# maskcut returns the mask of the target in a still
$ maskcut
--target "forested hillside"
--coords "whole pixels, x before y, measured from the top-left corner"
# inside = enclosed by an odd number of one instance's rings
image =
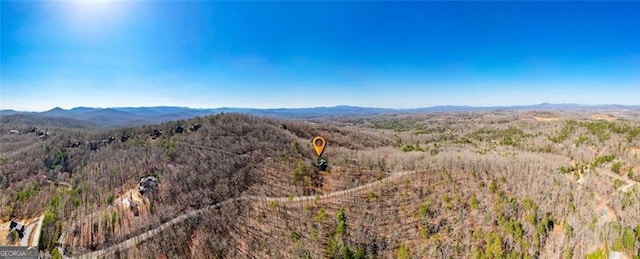
[[[505,112],[455,112],[349,118],[321,123],[270,119],[234,114],[222,114],[133,128],[95,129],[37,125],[26,123],[3,123],[0,128],[1,221],[44,217],[40,245],[44,250],[67,255],[149,257],[273,257],[284,258],[352,257],[420,257],[439,258],[462,257],[521,257],[564,258],[605,255],[614,250],[631,257],[640,253],[640,138],[640,123],[619,116],[587,113]],[[330,142],[323,156],[330,164],[326,172],[314,167],[315,157],[310,140],[319,133]]]

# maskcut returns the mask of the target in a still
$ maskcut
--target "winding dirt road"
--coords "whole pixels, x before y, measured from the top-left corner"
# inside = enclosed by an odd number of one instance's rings
[[[57,242],[56,246],[61,254],[64,255],[64,239],[69,231],[74,228],[76,224],[90,218],[96,217],[101,215],[106,210],[114,207],[123,202],[121,201],[129,196],[129,195],[136,190],[129,190],[122,195],[118,198],[114,200],[111,204],[101,209],[86,215],[81,218],[76,220],[70,225],[64,228]]]
[[[197,216],[207,211],[219,208],[227,204],[240,201],[271,202],[285,203],[288,204],[302,202],[307,202],[319,200],[324,200],[349,195],[361,191],[367,191],[373,188],[387,183],[405,176],[417,173],[417,171],[402,171],[393,173],[389,176],[383,179],[346,190],[338,191],[321,195],[290,197],[272,197],[250,196],[243,196],[229,199],[206,207],[201,209],[188,212],[172,219],[155,228],[133,237],[122,242],[106,248],[77,256],[73,257],[84,258],[93,258],[106,256],[132,247],[154,236],[176,224],[180,223],[189,218]]]

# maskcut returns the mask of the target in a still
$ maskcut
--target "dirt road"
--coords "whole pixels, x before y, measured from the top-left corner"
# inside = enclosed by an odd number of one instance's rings
[[[70,225],[64,228],[60,236],[56,245],[60,253],[64,255],[64,239],[69,231],[74,228],[77,223],[95,217],[100,216],[106,210],[114,207],[121,203],[126,198],[136,190],[129,190],[122,195],[116,199],[109,205],[103,208],[86,215],[81,218],[76,220]]]
[[[640,182],[635,181],[631,179],[624,177],[621,176],[605,170],[604,169],[601,173],[610,177],[616,179],[620,180],[628,184],[626,185],[628,186],[623,186],[618,189],[620,191],[627,190],[635,185],[639,185],[640,187]]]
[[[44,213],[43,215],[41,215],[36,225],[35,232],[32,239],[31,238],[30,246],[33,246],[38,247],[41,233],[42,225],[44,217]]]
[[[211,205],[202,209],[188,212],[162,224],[155,228],[110,247],[81,255],[76,256],[80,258],[93,258],[106,256],[132,247],[154,236],[176,224],[180,223],[191,217],[197,216],[207,211],[219,208],[227,204],[243,200],[263,202],[294,203],[329,199],[344,196],[361,191],[368,191],[375,187],[379,186],[399,178],[409,175],[417,173],[416,171],[404,171],[397,172],[381,180],[345,190],[328,193],[323,195],[288,197],[271,197],[249,196],[243,196],[234,198]]]

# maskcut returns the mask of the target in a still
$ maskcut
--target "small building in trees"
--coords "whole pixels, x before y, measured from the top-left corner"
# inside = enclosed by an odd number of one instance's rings
[[[22,224],[18,222],[12,220],[10,223],[9,228],[10,231],[16,230],[17,234],[18,232],[18,236],[21,240],[24,236],[24,232],[25,228],[24,224]]]
[[[157,190],[157,184],[158,180],[156,177],[152,176],[148,176],[146,177],[142,177],[139,182],[139,191],[141,195],[148,192]]]
[[[72,148],[78,147],[82,145],[82,142],[73,142],[75,143],[71,143],[67,145],[67,147]]]
[[[162,134],[162,132],[160,130],[156,129],[154,129],[152,133],[149,135],[153,138],[151,139],[155,139],[161,136]]]
[[[196,131],[201,128],[201,125],[199,124],[194,124],[196,125],[192,125],[190,129],[192,131]]]

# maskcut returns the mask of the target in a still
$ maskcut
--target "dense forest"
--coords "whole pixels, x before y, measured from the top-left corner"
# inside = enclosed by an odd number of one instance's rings
[[[0,123],[0,222],[43,217],[39,248],[53,255],[191,258],[214,257],[338,258],[415,257],[442,258],[461,257],[566,258],[591,256],[604,259],[613,250],[629,257],[640,256],[640,123],[635,117],[585,112],[539,112],[481,111],[369,116],[311,121],[270,119],[238,114],[220,114],[139,127],[105,129],[72,121],[43,121],[13,120]],[[318,170],[310,139],[319,134],[329,141],[323,157],[330,163],[327,171]],[[153,184],[144,181],[152,176]]]

